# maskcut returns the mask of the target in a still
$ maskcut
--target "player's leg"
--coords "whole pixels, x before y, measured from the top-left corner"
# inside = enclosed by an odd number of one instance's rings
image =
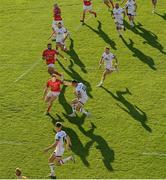
[[[128,18],[130,22],[131,27],[134,27],[133,20],[133,16],[130,14],[128,14]]]
[[[86,115],[87,116],[91,115],[90,114],[90,113],[86,111],[83,107],[87,100],[85,98],[85,101],[82,97],[79,101],[79,102],[76,107],[76,111],[80,112]]]
[[[93,16],[97,17],[97,13],[91,9],[90,11],[89,9],[89,13],[95,15]]]
[[[99,87],[102,86],[104,81],[105,81],[107,75],[112,73],[114,71],[107,69],[103,72],[103,74],[100,82],[97,86]]]
[[[49,115],[50,111],[54,101],[56,100],[58,96],[56,96],[52,95],[49,100],[47,104],[49,104],[47,106],[46,115]]]
[[[72,99],[71,105],[72,109],[72,113],[68,116],[73,117],[77,116],[76,115],[75,112],[76,114],[76,107],[78,103],[79,102],[77,98],[73,100]]]
[[[50,175],[48,176],[55,177],[55,166],[54,162],[56,159],[56,157],[54,153],[49,157],[48,161],[50,169]]]
[[[152,13],[154,13],[156,8],[157,2],[157,0],[152,0],[152,2],[153,8]]]
[[[82,17],[82,19],[80,20],[83,24],[84,23],[85,17],[85,15],[87,11],[85,7],[84,5],[84,7]]]

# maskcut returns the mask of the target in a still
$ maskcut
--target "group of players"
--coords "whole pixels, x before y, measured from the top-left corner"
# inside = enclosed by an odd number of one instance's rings
[[[74,93],[75,99],[72,100],[71,105],[72,112],[68,117],[76,117],[76,111],[80,112],[84,114],[88,117],[90,116],[90,113],[85,110],[83,106],[88,101],[88,96],[86,91],[86,87],[83,83],[76,80],[68,81],[64,81],[64,76],[55,69],[54,65],[57,60],[58,56],[66,60],[67,60],[60,52],[59,54],[59,49],[64,52],[68,51],[65,44],[66,39],[70,36],[69,32],[65,27],[62,19],[61,10],[58,5],[59,4],[54,4],[53,12],[54,16],[54,19],[52,24],[52,28],[53,32],[49,38],[50,39],[51,37],[53,42],[54,40],[56,44],[56,49],[52,48],[52,43],[47,44],[47,49],[43,51],[42,57],[45,61],[47,66],[47,70],[51,77],[47,82],[44,90],[43,97],[45,103],[47,103],[47,108],[45,114],[50,116],[50,111],[54,101],[57,99],[61,92],[61,85],[70,86],[74,86]],[[66,132],[62,130],[62,125],[59,121],[55,125],[55,132],[56,130],[55,140],[53,144],[44,149],[44,152],[47,152],[52,149],[55,149],[49,158],[48,163],[49,161],[50,172],[49,177],[56,178],[55,171],[55,161],[56,165],[60,165],[64,164],[69,161],[75,162],[75,159],[73,155],[63,159],[62,157],[64,153],[65,148],[63,147],[66,141],[66,148],[69,149],[72,145],[70,138],[66,133]],[[124,0],[121,2],[121,6],[124,2],[125,4],[123,8],[120,7],[119,2],[114,4],[113,0],[103,0],[104,3],[109,9],[115,22],[116,28],[119,35],[122,37],[121,30],[125,30],[123,23],[124,16],[127,14],[130,22],[131,27],[134,27],[134,18],[136,14],[137,5],[135,0]],[[96,86],[101,87],[107,75],[115,71],[118,71],[118,62],[116,57],[110,52],[110,48],[106,47],[99,62],[99,69],[104,62],[105,64],[105,69],[102,76],[100,83]],[[97,13],[92,10],[92,0],[83,0],[83,10],[81,22],[84,26],[86,12],[93,14],[97,18]],[[21,174],[21,170],[17,168],[16,171],[17,178],[23,179],[23,176]],[[153,8],[153,14],[155,11],[157,0],[152,0]],[[115,63],[112,61],[115,60]]]

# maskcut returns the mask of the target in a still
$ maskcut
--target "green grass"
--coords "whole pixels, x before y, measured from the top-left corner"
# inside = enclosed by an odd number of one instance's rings
[[[63,92],[58,101],[54,105],[52,112],[53,120],[43,115],[45,107],[42,98],[43,88],[48,77],[45,65],[41,59],[41,54],[47,43],[47,38],[51,32],[52,12],[53,0],[0,0],[0,77],[0,114],[1,118],[0,125],[1,129],[0,134],[0,178],[15,178],[14,172],[16,167],[21,167],[25,175],[30,178],[45,178],[49,171],[47,160],[50,154],[44,154],[43,149],[54,141],[53,123],[57,119],[62,120],[66,131],[71,137],[73,144],[72,150],[76,157],[76,164],[71,163],[56,168],[58,178],[166,178],[166,157],[158,155],[143,155],[143,153],[166,153],[166,137],[165,133],[166,125],[165,121],[166,117],[166,97],[165,99],[166,79],[166,48],[164,48],[166,40],[165,31],[166,27],[164,11],[165,0],[160,0],[157,7],[158,14],[151,15],[151,1],[138,0],[138,11],[136,21],[136,30],[127,29],[123,40],[118,37],[110,14],[102,3],[98,1],[94,1],[94,7],[99,15],[97,19],[89,18],[86,26],[81,27],[79,21],[81,13],[82,7],[81,1],[72,0],[70,1],[57,1],[62,10],[65,24],[71,33],[73,41],[73,46],[70,53],[67,57],[73,59],[74,64],[68,61],[60,60],[60,64],[56,64],[58,70],[64,73],[66,79],[70,79],[74,78],[84,82],[87,86],[90,97],[86,107],[93,115],[89,120],[80,114],[77,118],[72,119],[67,117],[66,114],[71,111],[68,103],[73,99],[73,89],[70,87],[63,87]],[[103,48],[109,44],[113,48],[112,52],[116,54],[120,65],[120,71],[107,78],[103,88],[97,88],[96,86],[100,79],[103,70],[92,70],[98,67],[98,60],[103,52]],[[17,79],[30,68],[38,60],[38,65],[20,79]],[[79,66],[83,66],[87,67],[84,72]],[[70,47],[70,39],[66,42]],[[126,24],[128,28],[128,21],[126,17]],[[65,156],[71,153],[66,152]],[[101,21],[100,27],[98,21]]]

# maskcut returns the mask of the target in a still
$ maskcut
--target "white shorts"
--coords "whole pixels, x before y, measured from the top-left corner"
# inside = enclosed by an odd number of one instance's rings
[[[54,64],[50,63],[52,64],[48,64],[47,67],[50,68],[48,67],[54,68]]]
[[[52,24],[52,28],[56,28],[56,27],[59,22],[61,22],[62,26],[63,25],[63,21],[62,20],[58,21],[53,20]]]
[[[134,16],[135,16],[135,11],[128,11],[127,15]]]
[[[58,148],[54,151],[54,155],[57,157],[62,157],[64,153],[64,150],[66,149],[62,148]]]
[[[83,10],[87,10],[88,11],[92,10],[92,5],[89,6],[83,5]]]
[[[49,91],[47,95],[47,97],[58,97],[60,94],[60,92],[57,92]]]
[[[83,97],[77,100],[83,105],[87,102],[88,98],[87,97]]]
[[[115,67],[109,66],[108,65],[104,67],[106,68],[104,69],[111,71],[115,71],[117,69]]]

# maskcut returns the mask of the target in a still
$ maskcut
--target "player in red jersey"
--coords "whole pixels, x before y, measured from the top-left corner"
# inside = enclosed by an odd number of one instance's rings
[[[62,25],[63,23],[61,15],[61,10],[58,5],[59,4],[54,4],[53,13],[54,19],[52,25],[53,28],[55,28],[60,21]]]
[[[66,60],[67,59],[56,50],[52,49],[52,44],[48,43],[50,44],[47,44],[47,49],[43,51],[42,57],[44,61],[45,59],[46,61],[46,63],[48,67],[48,73],[50,74],[57,73],[55,70],[54,65],[57,59],[57,57],[58,55]]]
[[[83,0],[83,15],[81,20],[79,20],[83,23],[81,24],[84,24],[84,21],[86,12],[88,12],[92,14],[96,17],[97,17],[96,11],[95,13],[92,9],[92,0]]]
[[[48,115],[49,115],[49,113],[54,101],[57,99],[60,94],[61,90],[61,85],[64,84],[63,81],[59,80],[57,75],[56,74],[52,74],[52,78],[48,80],[46,86],[44,90],[43,100],[44,98],[44,100],[47,104],[47,109],[45,114]]]

